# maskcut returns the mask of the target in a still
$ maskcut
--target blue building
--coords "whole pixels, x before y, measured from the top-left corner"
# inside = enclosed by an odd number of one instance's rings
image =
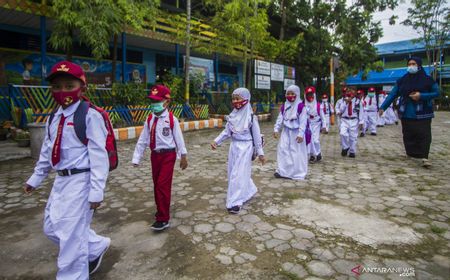
[[[441,85],[441,89],[444,94],[450,94],[450,41],[445,44],[441,57],[442,68],[439,64],[429,66],[424,43],[422,42],[416,42],[413,40],[407,40],[403,41],[400,41],[375,45],[380,59],[383,63],[384,70],[380,72],[372,71],[368,73],[367,77],[363,78],[361,72],[354,76],[347,77],[346,84],[362,88],[375,87],[378,91],[383,90],[388,91],[392,88],[396,81],[406,73],[406,67],[407,59],[412,56],[417,56],[422,58],[425,71],[429,74],[433,74],[433,71],[437,71],[437,82]]]

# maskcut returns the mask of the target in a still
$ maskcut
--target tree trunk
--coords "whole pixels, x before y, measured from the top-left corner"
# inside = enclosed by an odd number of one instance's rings
[[[114,34],[113,39],[113,48],[112,65],[112,70],[111,74],[112,74],[111,78],[111,82],[114,83],[115,83],[116,77],[117,56],[117,52],[118,38],[117,34]]]
[[[286,7],[285,2],[289,0],[282,0],[280,1],[281,17],[281,23],[279,39],[280,41],[284,40],[285,35],[286,17]]]
[[[189,104],[189,91],[190,79],[189,75],[190,59],[190,30],[191,10],[191,0],[187,0],[187,15],[186,36],[186,46],[185,67],[185,100],[186,104]]]
[[[252,88],[252,70],[254,55],[254,38],[252,38],[251,41],[251,50],[249,68],[247,82],[247,88],[250,89]],[[257,15],[258,2],[255,0],[253,10],[254,8],[254,15],[253,15],[256,19]]]
[[[248,38],[247,31],[244,35],[244,48],[243,67],[243,86],[246,87],[247,85],[247,50]],[[246,29],[248,30],[249,23],[248,20],[248,15],[245,16],[246,22]],[[248,5],[248,0],[246,0],[245,2],[246,8]]]

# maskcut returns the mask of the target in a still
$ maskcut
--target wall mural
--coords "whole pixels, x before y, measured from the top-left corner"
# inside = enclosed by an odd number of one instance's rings
[[[51,66],[60,61],[65,59],[66,56],[50,54],[47,55],[45,69],[41,69],[41,57],[39,53],[28,52],[4,49],[0,49],[0,87],[10,84],[41,85],[41,72],[45,74],[50,71]],[[88,83],[96,85],[100,87],[111,87],[112,83],[112,62],[108,60],[97,61],[89,58],[74,57],[73,62],[79,64],[84,70],[87,77]],[[127,82],[146,83],[146,66],[142,64],[138,64],[126,63],[125,68],[125,78]],[[121,77],[122,63],[118,61],[116,68],[116,81],[120,81]]]

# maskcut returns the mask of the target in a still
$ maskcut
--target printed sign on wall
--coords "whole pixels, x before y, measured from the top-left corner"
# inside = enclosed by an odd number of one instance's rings
[[[279,64],[271,63],[271,80],[274,81],[279,81],[283,82],[284,80],[284,65]]]
[[[272,88],[269,86],[271,85],[270,83],[271,81],[269,76],[257,75],[255,75],[255,88],[260,89],[268,89]]]
[[[267,75],[271,75],[271,63],[269,62],[264,61],[260,60],[255,60],[255,74]]]

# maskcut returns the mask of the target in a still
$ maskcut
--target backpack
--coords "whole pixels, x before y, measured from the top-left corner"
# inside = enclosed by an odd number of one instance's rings
[[[254,145],[254,141],[251,142],[253,142],[253,148],[252,161],[254,161],[257,157],[257,153],[256,149]],[[251,121],[250,132],[252,139],[253,140],[254,140],[252,129],[253,124],[254,114],[251,114]],[[265,144],[264,136],[265,135],[261,134],[261,142],[263,148]]]
[[[306,145],[310,144],[312,136],[312,134],[309,123],[309,119],[307,119],[307,122],[305,131],[305,135]],[[300,115],[304,108],[305,104],[302,102],[298,104],[297,113],[299,115]],[[282,114],[283,116],[284,114],[284,104],[282,104],[280,110]],[[319,116],[320,114],[320,106],[319,104],[318,111]]]
[[[360,111],[360,104],[363,102],[357,98],[355,102],[355,108],[353,109],[356,113],[357,117],[359,117]]]
[[[100,113],[103,119],[108,133],[106,140],[105,147],[108,154],[109,164],[109,171],[115,170],[118,166],[118,155],[115,137],[113,128],[107,112],[103,109],[96,106],[90,102],[87,98],[83,98],[80,104],[76,110],[73,119],[75,132],[78,138],[83,144],[87,146],[88,142],[86,135],[86,118],[89,108],[93,109]],[[54,112],[49,116],[48,135],[50,138],[50,125],[53,121],[55,112]]]
[[[170,129],[172,130],[172,134],[173,134],[174,122],[174,116],[172,112],[170,110],[169,112],[169,121]],[[150,123],[153,117],[153,113],[152,113],[148,116],[147,121],[147,125],[149,129],[149,131],[151,130]]]

